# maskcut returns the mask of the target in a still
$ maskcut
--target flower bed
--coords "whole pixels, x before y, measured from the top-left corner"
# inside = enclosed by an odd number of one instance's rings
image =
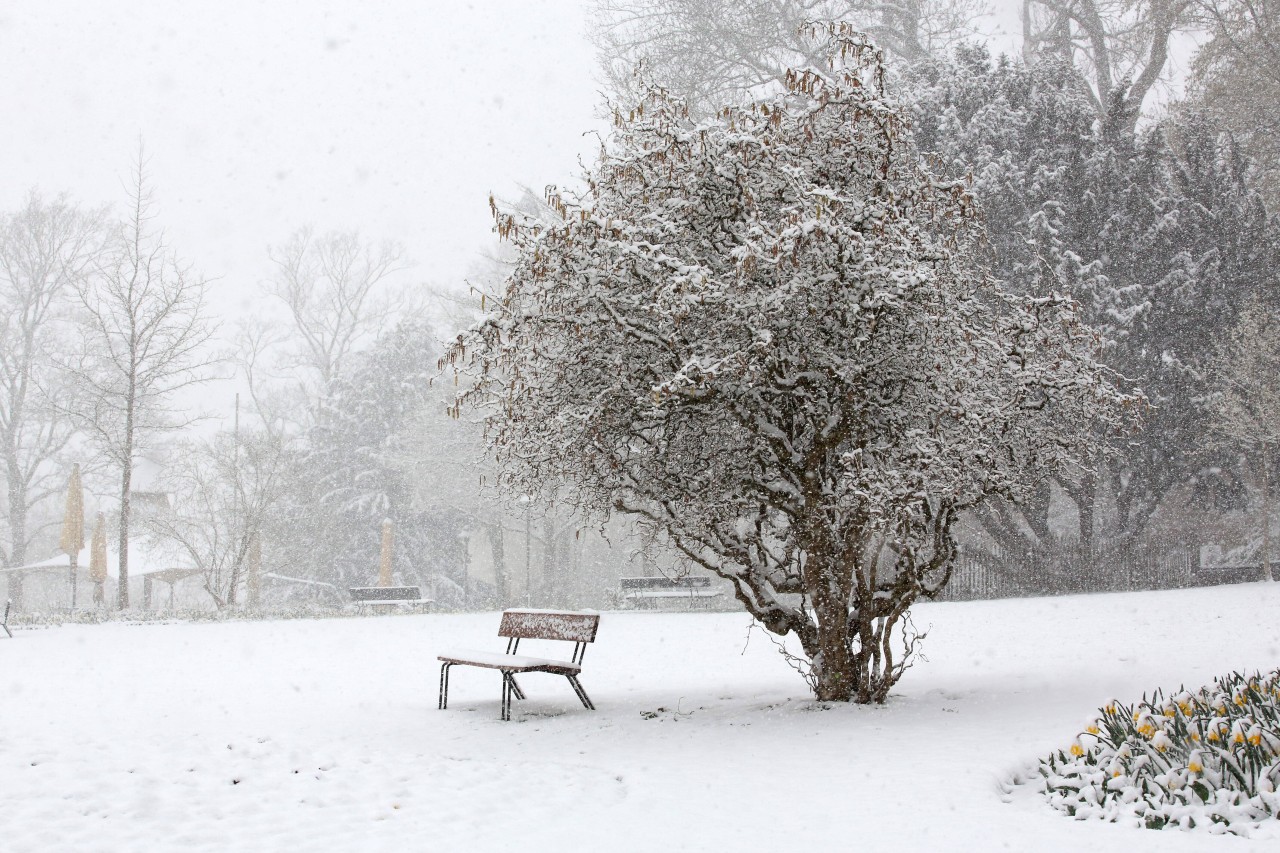
[[[1245,835],[1260,822],[1280,816],[1280,669],[1265,675],[1232,673],[1193,693],[1183,689],[1166,697],[1160,690],[1132,706],[1110,702],[1068,749],[1060,751],[1039,762],[1044,793],[1053,806],[1078,819],[1095,818],[1158,829],[1175,827]]]

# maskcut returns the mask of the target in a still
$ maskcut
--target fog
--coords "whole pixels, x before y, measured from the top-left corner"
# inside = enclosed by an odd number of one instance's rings
[[[965,183],[980,206],[992,253],[982,261],[1009,294],[1072,296],[1116,380],[1149,407],[1141,440],[1099,440],[1097,468],[1046,475],[1016,499],[978,502],[954,530],[965,550],[951,597],[1185,584],[1200,567],[1203,548],[1245,566],[1269,567],[1272,440],[1226,422],[1248,349],[1272,309],[1266,275],[1274,253],[1275,152],[1266,134],[1231,125],[1231,116],[1268,115],[1270,91],[1250,88],[1226,39],[1213,40],[1212,3],[1181,5],[1168,21],[1144,8],[1101,3],[1097,39],[1056,0],[986,7],[966,0],[910,5],[909,21],[855,2],[763,5],[740,0],[440,4],[292,2],[181,5],[151,0],[123,5],[19,0],[0,11],[1,210],[5,217],[5,469],[3,563],[9,594],[25,611],[69,611],[71,589],[41,561],[66,559],[68,483],[77,464],[84,480],[85,542],[98,518],[112,547],[170,548],[188,576],[164,589],[174,608],[339,607],[389,559],[392,581],[446,607],[575,602],[597,606],[625,602],[621,577],[691,569],[660,523],[641,530],[608,512],[613,500],[515,476],[485,453],[485,408],[454,408],[476,375],[439,363],[451,341],[506,298],[538,298],[527,281],[503,281],[534,244],[499,244],[491,207],[539,222],[549,184],[580,191],[613,127],[605,102],[624,103],[651,81],[684,100],[694,121],[712,121],[721,104],[776,96],[791,65],[815,62],[794,23],[815,10],[855,20],[884,50],[889,95],[936,176]],[[121,608],[162,606],[150,579],[131,596],[129,557],[104,581]],[[159,336],[140,347],[122,337],[126,314],[160,311]],[[142,272],[163,304],[127,303]],[[41,234],[79,235],[40,256]],[[383,521],[393,522],[395,554],[380,554]],[[154,359],[125,366],[118,356],[142,350]],[[1248,386],[1236,413],[1265,393]]]

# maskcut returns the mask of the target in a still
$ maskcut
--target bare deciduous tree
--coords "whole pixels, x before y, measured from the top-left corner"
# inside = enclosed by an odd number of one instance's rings
[[[165,485],[175,496],[175,512],[149,519],[146,524],[152,533],[177,545],[201,571],[205,588],[218,609],[236,606],[255,542],[259,542],[289,475],[294,456],[288,452],[285,436],[267,429],[255,429],[239,433],[222,433],[208,441],[186,442],[178,448],[165,472]]]
[[[847,20],[870,35],[889,54],[910,62],[941,52],[975,32],[976,22],[987,10],[986,0],[903,0],[889,4],[878,0],[598,0],[593,11],[591,33],[607,83],[614,92],[625,93],[634,87],[633,72],[640,63],[650,77],[685,99],[696,113],[705,113],[725,103],[736,102],[780,87],[787,68],[811,66],[821,68],[826,59],[800,35],[806,22],[818,20]]]
[[[376,246],[355,232],[333,232],[317,237],[311,228],[300,229],[284,244],[267,251],[275,269],[271,291],[287,306],[301,345],[295,359],[298,365],[310,369],[321,390],[341,374],[344,365],[356,347],[376,337],[401,308],[383,292],[388,277],[405,268],[403,247],[389,241]],[[312,389],[311,397],[319,395]]]
[[[1087,91],[1099,116],[1115,132],[1133,134],[1145,101],[1167,68],[1172,34],[1193,24],[1192,0],[1022,0],[1023,56],[1030,65],[1045,55],[1076,64],[1092,82]]]
[[[1198,51],[1192,66],[1191,90],[1195,101],[1209,111],[1220,126],[1231,131],[1244,145],[1247,152],[1260,166],[1259,179],[1267,193],[1273,209],[1280,205],[1280,0],[1199,0],[1197,7],[1199,18],[1211,37]]]
[[[119,572],[119,607],[128,608],[128,547],[131,513],[130,495],[135,462],[146,438],[158,431],[180,427],[192,420],[170,408],[175,394],[185,387],[205,381],[215,360],[206,348],[215,328],[205,316],[206,282],[175,256],[156,227],[153,198],[141,149],[128,186],[130,210],[114,230],[90,277],[79,291],[84,324],[83,347],[77,359],[65,366],[82,392],[82,403],[68,410],[85,432],[120,471]]]
[[[61,196],[48,202],[33,190],[20,210],[0,217],[0,466],[5,485],[4,496],[8,532],[0,548],[0,558],[8,565],[25,565],[31,533],[27,525],[31,509],[55,492],[61,484],[52,461],[72,436],[72,423],[56,411],[53,398],[65,395],[51,354],[58,348],[61,321],[65,320],[69,300],[83,281],[100,245],[101,214],[82,210]],[[10,595],[21,607],[22,577],[14,574],[10,581]]]

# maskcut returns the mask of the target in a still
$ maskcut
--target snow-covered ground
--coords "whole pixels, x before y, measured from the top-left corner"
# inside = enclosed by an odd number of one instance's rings
[[[456,850],[761,851],[810,849],[1146,851],[1278,849],[1280,820],[1244,840],[1069,820],[1022,786],[1005,795],[1000,782],[1071,739],[1095,709],[1113,696],[1128,701],[1157,686],[1199,685],[1230,669],[1280,666],[1280,585],[1251,585],[1200,590],[924,605],[915,610],[918,627],[931,629],[924,654],[885,707],[818,707],[763,634],[742,614],[605,613],[582,678],[599,711],[585,711],[559,676],[528,675],[512,723],[498,720],[499,677],[492,671],[454,669],[449,711],[436,710],[437,652],[452,646],[500,649],[496,614],[392,616],[312,621],[83,625],[17,630],[12,641],[0,638],[0,844],[6,851],[107,850]]]

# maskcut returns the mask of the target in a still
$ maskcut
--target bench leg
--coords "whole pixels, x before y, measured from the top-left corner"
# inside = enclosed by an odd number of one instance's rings
[[[571,675],[566,677],[585,707],[590,710],[596,710],[594,706],[576,676]]]
[[[523,701],[526,697],[516,681],[513,674],[508,676],[511,688],[514,694],[515,698]]]
[[[441,669],[438,709],[443,710],[447,708],[448,680],[451,664],[443,663]]]
[[[510,708],[512,692],[512,678],[510,674],[504,671],[502,674],[503,679],[501,701],[501,713],[500,718],[504,721],[510,721]]]

